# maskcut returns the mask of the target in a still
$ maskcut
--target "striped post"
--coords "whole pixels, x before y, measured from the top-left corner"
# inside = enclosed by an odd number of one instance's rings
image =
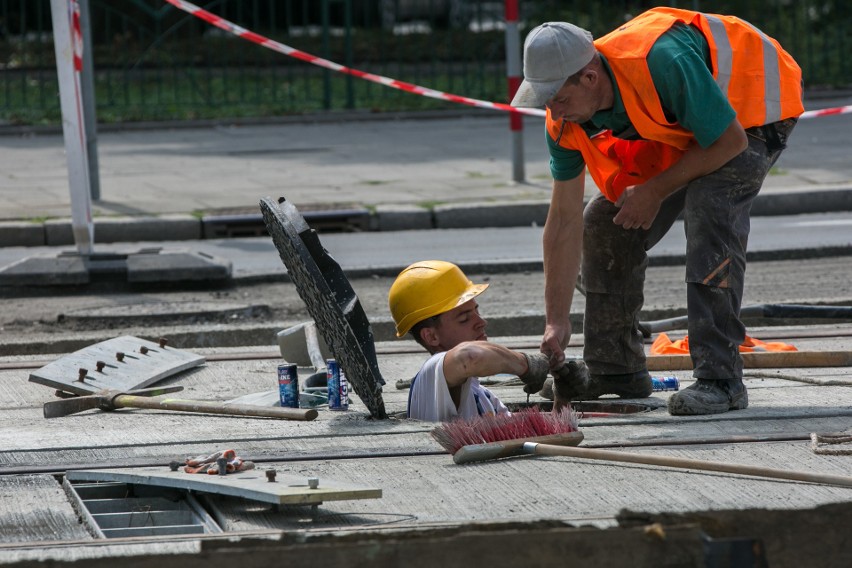
[[[521,47],[518,20],[519,13],[518,0],[504,0],[505,16],[505,23],[507,75],[508,95],[510,102],[522,82],[521,63]],[[523,122],[521,113],[512,112],[509,117],[512,142],[512,167],[513,173],[512,178],[514,182],[521,183],[525,181],[523,142]]]
[[[92,43],[92,38],[90,0],[78,0],[80,11],[80,24],[83,42],[83,54],[81,74],[81,92],[83,100],[83,118],[85,127],[91,201],[100,201],[100,187],[97,136],[97,120],[94,78],[95,73]]]
[[[80,12],[77,0],[51,0],[51,8],[57,71],[59,83],[61,113],[69,183],[72,219],[72,230],[78,254],[89,256],[93,253],[94,231],[91,209],[91,195],[81,79],[81,72],[83,65],[83,39],[80,24]]]

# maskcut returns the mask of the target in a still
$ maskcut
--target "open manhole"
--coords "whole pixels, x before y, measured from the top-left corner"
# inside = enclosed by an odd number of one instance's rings
[[[587,417],[600,417],[624,415],[628,415],[645,412],[649,412],[661,406],[655,403],[658,399],[648,399],[648,402],[627,402],[616,399],[608,399],[606,400],[584,401],[576,401],[571,403],[573,409],[580,414],[580,418]],[[512,413],[527,408],[537,407],[543,412],[550,412],[553,407],[553,401],[539,401],[535,402],[505,403]],[[664,407],[665,402],[661,401]]]
[[[647,403],[625,402],[615,399],[610,400],[586,401],[578,401],[572,402],[572,408],[578,413],[580,418],[587,418],[617,416],[628,415],[652,411],[665,405],[665,401],[658,399],[648,399]],[[517,412],[524,409],[538,407],[541,412],[551,412],[553,407],[553,401],[538,401],[536,402],[506,402],[506,407],[512,412]],[[407,419],[407,411],[400,411],[388,415],[393,418],[402,419]]]
[[[212,322],[216,323],[263,319],[271,316],[271,310],[267,305],[253,304],[193,301],[183,302],[144,302],[93,307],[70,311],[57,316],[58,323],[90,325],[95,324],[118,324],[125,325],[130,323],[141,324],[169,322],[198,323]]]
[[[221,529],[216,520],[208,513],[191,492],[153,486],[135,485],[124,483],[70,481],[65,477],[62,485],[74,503],[87,529],[98,538],[113,538],[221,533]]]

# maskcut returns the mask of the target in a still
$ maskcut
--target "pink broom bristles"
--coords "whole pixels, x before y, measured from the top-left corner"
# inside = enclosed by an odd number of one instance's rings
[[[575,432],[578,428],[577,414],[568,406],[557,414],[540,412],[537,408],[525,409],[515,413],[480,417],[469,421],[457,420],[440,424],[431,431],[432,437],[449,453],[454,454],[463,446]]]

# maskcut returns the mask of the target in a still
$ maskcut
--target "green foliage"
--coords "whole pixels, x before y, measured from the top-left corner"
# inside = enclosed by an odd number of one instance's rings
[[[96,97],[98,120],[102,123],[173,120],[220,119],[291,115],[347,109],[348,89],[352,90],[352,98],[363,103],[357,108],[378,112],[433,110],[457,108],[453,103],[419,96],[382,86],[360,82],[347,83],[346,77],[332,75],[326,80],[320,72],[294,77],[278,69],[208,68],[184,68],[179,73],[145,70],[130,74],[101,72],[96,82]],[[61,121],[56,76],[37,81],[27,81],[7,85],[7,89],[0,88],[0,122],[21,125],[57,124]],[[457,88],[464,79],[444,74],[430,77],[430,86],[440,90]],[[479,90],[477,96],[489,100],[505,100],[502,83],[496,83],[491,90]]]

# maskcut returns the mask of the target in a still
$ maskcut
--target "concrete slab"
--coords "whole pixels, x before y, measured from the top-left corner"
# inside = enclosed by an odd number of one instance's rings
[[[189,249],[167,249],[153,248],[151,249],[141,249],[135,253],[128,254],[126,258],[127,283],[136,283],[218,282],[223,283],[230,279],[232,272],[232,264],[230,260]]]
[[[225,283],[232,277],[232,261],[198,251],[178,249],[165,249],[158,247],[128,249],[109,252],[97,252],[86,256],[70,250],[56,253],[41,252],[16,261],[0,268],[0,286],[15,287],[42,287],[84,285],[104,282],[138,284],[149,283],[153,284],[198,282]]]
[[[89,280],[89,270],[83,257],[71,254],[52,254],[47,252],[28,256],[0,268],[0,286],[19,287],[42,286],[69,286],[87,284]]]
[[[332,501],[381,498],[381,488],[356,486],[338,482],[333,479],[277,474],[270,480],[265,473],[271,468],[248,470],[221,475],[189,474],[180,469],[174,471],[161,467],[82,470],[68,472],[67,479],[74,481],[103,481],[182,489],[196,492],[230,496],[255,501],[280,505],[317,505],[327,501]]]
[[[526,534],[526,541],[548,542],[542,523],[593,527],[588,558],[608,549],[593,534],[623,542],[625,529],[616,528],[628,509],[633,523],[664,516],[709,519],[722,512],[778,519],[811,513],[810,527],[822,527],[831,506],[852,506],[852,492],[847,488],[709,472],[559,457],[523,457],[458,467],[429,436],[432,424],[396,418],[376,421],[356,398],[347,413],[321,411],[315,422],[297,422],[133,410],[92,412],[46,421],[41,416],[41,404],[51,396],[46,389],[26,381],[26,371],[6,368],[0,371],[6,394],[0,420],[0,481],[13,474],[50,478],[49,472],[86,468],[164,467],[172,460],[232,446],[240,456],[288,475],[334,479],[342,483],[382,489],[382,500],[326,502],[316,516],[303,507],[280,513],[229,497],[212,497],[215,507],[223,513],[229,536],[294,534],[331,535],[345,531],[351,541],[369,533],[446,530],[450,536],[443,546],[459,546],[458,535],[499,523],[515,523],[506,535]],[[848,456],[821,456],[810,450],[809,432],[845,430],[852,421],[852,408],[847,404],[849,388],[832,382],[847,376],[848,368],[813,368],[809,369],[759,369],[746,379],[752,404],[747,410],[705,417],[671,417],[662,408],[669,393],[654,393],[657,410],[625,416],[582,418],[583,446],[612,448],[659,455],[848,475]],[[275,386],[278,356],[273,337],[269,337],[268,358],[214,361],[161,383],[183,385],[188,399],[224,400]],[[387,381],[382,394],[389,415],[396,416],[405,409],[408,390],[393,388],[396,380],[412,376],[426,356],[407,341],[377,344],[378,362]],[[773,567],[791,541],[766,528],[751,533],[740,527],[730,535],[764,538]],[[497,376],[492,387],[501,399],[513,404],[525,403],[526,396],[510,377]],[[829,349],[849,347],[849,338],[840,335],[800,341],[804,347],[820,341]],[[78,544],[53,541],[42,551],[63,550],[70,557]],[[171,550],[173,542],[152,542],[147,549],[134,549],[140,554]],[[127,554],[121,549],[104,547],[98,555],[104,560]],[[537,338],[498,338],[512,345],[534,345]],[[208,357],[245,351],[218,348],[201,351]],[[27,515],[44,515],[40,503],[26,504]],[[691,381],[688,371],[676,371],[683,387]],[[664,523],[669,545],[679,537]],[[479,541],[483,546],[500,538],[493,533]],[[411,533],[399,542],[418,542]],[[820,558],[819,565],[832,566],[829,558]],[[0,562],[6,552],[0,544]]]

